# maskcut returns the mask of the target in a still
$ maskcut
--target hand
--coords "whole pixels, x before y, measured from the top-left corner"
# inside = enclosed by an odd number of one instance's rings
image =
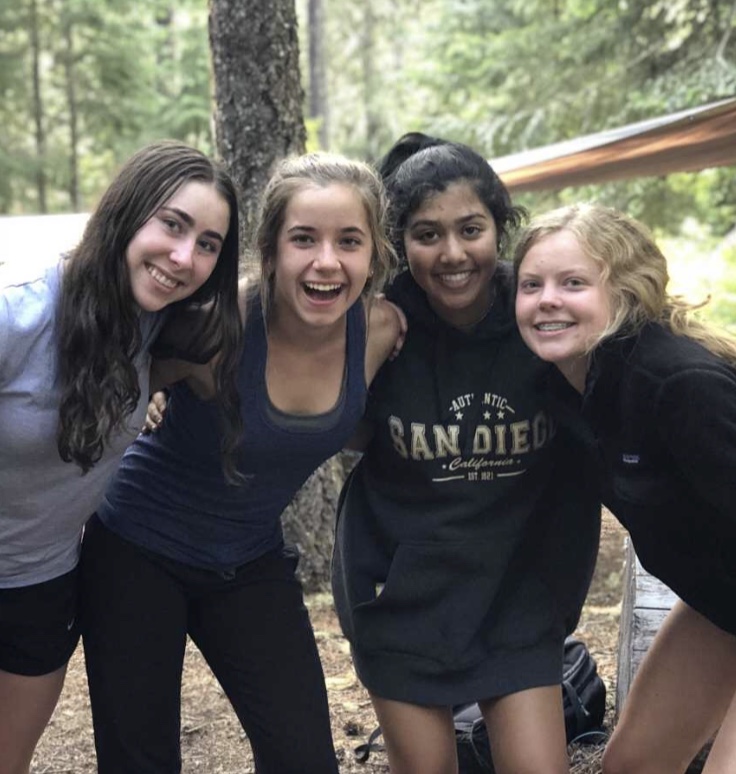
[[[161,424],[166,410],[168,399],[168,393],[164,390],[153,393],[148,404],[146,419],[141,433],[147,434],[156,431]]]

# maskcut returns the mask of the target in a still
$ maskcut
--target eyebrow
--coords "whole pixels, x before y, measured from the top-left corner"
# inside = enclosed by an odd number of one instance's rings
[[[178,208],[164,205],[161,209],[177,214],[189,227],[195,227],[195,221],[189,213]],[[224,237],[217,231],[207,229],[202,233],[205,235],[215,239],[221,242],[224,242]]]
[[[481,212],[474,212],[457,219],[455,223],[463,224],[472,220],[479,218],[487,220],[490,216],[488,214]],[[417,220],[410,224],[409,228],[413,228],[420,226],[434,225],[440,221],[440,219],[423,219],[421,220]]]
[[[288,229],[286,233],[290,233],[296,231],[316,232],[318,227],[296,224]],[[348,226],[340,229],[340,233],[357,233],[363,235],[366,234],[359,226]]]

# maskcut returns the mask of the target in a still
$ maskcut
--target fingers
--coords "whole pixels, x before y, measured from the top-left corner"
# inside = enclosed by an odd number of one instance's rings
[[[389,360],[394,360],[400,353],[405,341],[408,328],[408,321],[403,309],[392,302],[386,301],[394,309],[399,321],[399,333],[394,348],[389,356]]]
[[[168,394],[164,391],[158,391],[151,396],[147,409],[147,413],[144,424],[141,431],[146,434],[156,431],[161,424],[165,413],[168,399]]]

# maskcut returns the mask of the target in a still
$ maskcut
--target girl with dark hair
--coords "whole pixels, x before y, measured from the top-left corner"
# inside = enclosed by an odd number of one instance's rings
[[[180,687],[187,634],[202,652],[232,704],[249,738],[259,774],[328,774],[337,772],[323,674],[300,586],[295,576],[296,552],[284,546],[279,515],[316,467],[343,448],[363,413],[367,387],[381,363],[393,350],[399,331],[399,319],[390,305],[369,302],[369,293],[379,289],[396,258],[386,235],[384,189],[374,170],[364,164],[328,154],[311,154],[282,162],[265,191],[255,246],[261,261],[261,282],[251,289],[244,282],[240,299],[246,323],[237,381],[244,431],[236,456],[236,481],[230,484],[220,465],[220,440],[209,399],[217,392],[206,368],[180,362],[160,364],[174,383],[163,423],[155,433],[141,436],[130,448],[85,536],[82,565],[85,587],[84,641],[100,774],[173,774],[180,771]]]
[[[233,412],[227,404],[239,339],[237,298],[238,220],[236,193],[227,173],[198,151],[180,143],[164,141],[143,148],[125,163],[89,220],[81,242],[67,257],[38,269],[13,262],[0,269],[0,605],[0,773],[27,773],[35,746],[58,700],[68,661],[78,642],[77,568],[82,527],[100,501],[107,481],[143,421],[148,395],[149,350],[168,312],[173,324],[191,301],[207,307],[199,327],[191,330],[191,355],[198,358],[205,347],[216,346],[222,353],[217,379],[223,386],[225,412]]]
[[[598,462],[604,502],[629,531],[641,564],[680,596],[661,626],[635,678],[603,760],[605,774],[668,774],[685,771],[702,746],[717,733],[703,773],[726,774],[736,771],[736,359],[736,339],[691,317],[694,307],[667,293],[667,261],[647,228],[619,211],[599,205],[576,205],[552,211],[535,219],[524,233],[516,251],[515,266],[518,273],[517,318],[525,342],[541,358],[557,365],[556,391],[573,406],[591,438],[590,457]]]
[[[497,774],[560,774],[568,770],[561,690],[563,640],[576,624],[593,569],[597,547],[600,507],[587,487],[578,449],[557,430],[547,407],[542,377],[549,368],[527,351],[514,323],[511,268],[498,259],[522,216],[488,162],[468,147],[413,133],[401,139],[384,159],[381,169],[388,189],[395,247],[408,266],[386,293],[408,315],[408,334],[400,355],[381,370],[372,387],[364,432],[365,454],[342,491],[333,564],[333,588],[339,619],[351,645],[357,673],[370,693],[386,743],[392,774],[454,774],[458,767],[452,706],[478,701],[488,729]]]

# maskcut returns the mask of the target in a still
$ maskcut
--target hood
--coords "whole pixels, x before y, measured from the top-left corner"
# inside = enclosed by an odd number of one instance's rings
[[[451,416],[454,412],[453,401],[460,387],[492,383],[492,373],[498,362],[501,349],[509,339],[520,339],[516,326],[514,314],[513,273],[509,264],[500,263],[492,280],[494,287],[494,301],[488,314],[471,330],[462,331],[446,323],[431,309],[425,293],[417,284],[408,270],[397,276],[385,296],[405,310],[409,327],[407,350],[412,339],[420,341],[412,356],[421,357],[427,361],[432,377],[424,386],[424,399],[435,401],[435,414],[439,422],[452,423]],[[464,454],[471,456],[472,435],[468,434]],[[505,355],[502,367],[513,367],[513,358],[517,355],[511,355],[511,361]],[[405,356],[402,352],[397,359],[397,363]],[[519,351],[527,351],[520,344]]]

